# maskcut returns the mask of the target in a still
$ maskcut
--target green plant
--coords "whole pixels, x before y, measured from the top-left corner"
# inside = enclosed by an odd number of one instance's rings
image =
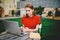
[[[35,8],[36,13],[40,15],[41,15],[43,10],[44,10],[44,7],[39,6],[38,8]]]

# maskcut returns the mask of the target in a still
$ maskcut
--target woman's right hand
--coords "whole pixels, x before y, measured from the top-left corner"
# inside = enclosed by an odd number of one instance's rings
[[[23,32],[26,32],[28,30],[25,28],[23,28]]]
[[[20,27],[20,31],[23,32],[23,27]]]
[[[25,27],[20,27],[20,31],[22,32],[26,32],[27,31]]]

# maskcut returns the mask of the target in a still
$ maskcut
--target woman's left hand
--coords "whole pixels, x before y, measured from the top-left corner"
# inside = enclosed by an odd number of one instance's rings
[[[23,27],[23,32],[25,32],[29,31],[29,28],[25,27],[24,29]]]
[[[26,27],[26,29],[25,27],[26,31],[29,31],[29,28]]]

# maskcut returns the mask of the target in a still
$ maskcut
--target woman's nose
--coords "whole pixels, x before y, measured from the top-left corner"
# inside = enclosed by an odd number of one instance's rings
[[[30,12],[27,11],[26,13],[28,14]]]

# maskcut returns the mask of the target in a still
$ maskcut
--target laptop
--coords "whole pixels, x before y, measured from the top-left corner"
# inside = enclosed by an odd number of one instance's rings
[[[5,28],[7,31],[8,32],[19,35],[21,35],[20,26],[19,28],[18,22],[14,21],[12,21],[4,20],[3,23],[5,27]]]
[[[0,40],[15,40],[13,39],[19,40],[17,39],[21,40],[24,40],[28,38],[29,37],[28,34],[21,34],[20,28],[18,24],[18,22],[13,21],[3,20],[3,24],[5,28],[7,31],[6,33],[0,35]]]

